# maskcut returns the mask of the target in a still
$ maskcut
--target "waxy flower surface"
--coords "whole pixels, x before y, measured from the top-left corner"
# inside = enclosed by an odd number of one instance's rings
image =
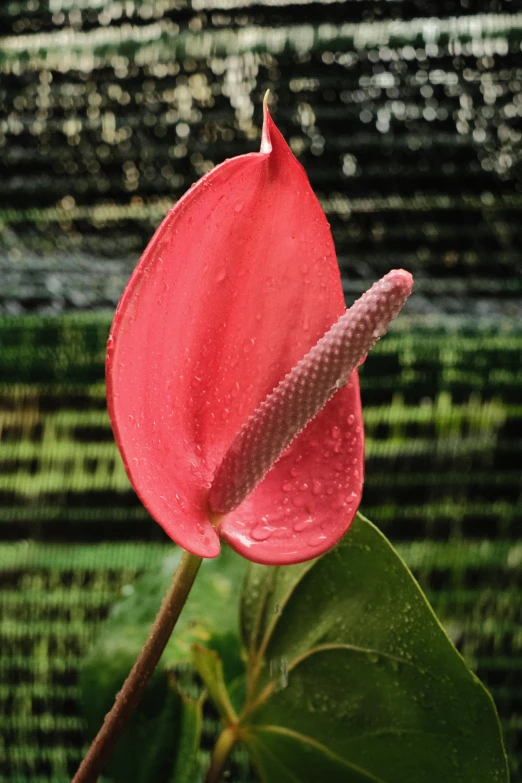
[[[297,162],[266,110],[260,152],[229,159],[198,181],[167,215],[143,255],[121,298],[109,338],[107,360],[108,406],[116,438],[129,477],[144,505],[174,541],[197,556],[214,557],[219,553],[220,538],[250,560],[272,565],[310,560],[333,546],[347,530],[359,505],[362,490],[364,440],[357,371],[353,374],[295,439],[267,474],[236,508],[221,515],[211,514],[209,495],[214,475],[242,427],[265,399],[346,310],[330,228],[301,165]]]

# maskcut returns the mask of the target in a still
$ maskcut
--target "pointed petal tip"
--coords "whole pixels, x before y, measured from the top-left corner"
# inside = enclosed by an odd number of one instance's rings
[[[272,150],[272,145],[270,135],[271,128],[273,123],[268,107],[268,101],[270,90],[266,90],[263,100],[263,122],[261,139],[260,152],[263,153],[270,153]]]

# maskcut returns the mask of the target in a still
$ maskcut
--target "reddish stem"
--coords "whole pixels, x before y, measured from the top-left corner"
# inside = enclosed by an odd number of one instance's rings
[[[74,777],[72,783],[95,783],[103,769],[123,729],[135,710],[168,642],[198,572],[202,559],[185,551],[169,588],[164,598],[148,637],[131,671],[117,695],[113,706],[105,718],[104,722]]]

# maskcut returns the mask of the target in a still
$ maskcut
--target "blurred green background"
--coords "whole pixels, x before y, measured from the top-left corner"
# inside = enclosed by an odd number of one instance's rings
[[[154,567],[171,545],[131,491],[114,444],[106,412],[103,373],[105,344],[112,313],[131,270],[166,210],[196,179],[224,158],[259,149],[262,94],[270,87],[274,119],[306,169],[332,227],[348,303],[391,267],[403,266],[415,274],[415,293],[391,333],[377,346],[360,372],[367,434],[367,477],[362,509],[395,543],[414,571],[459,649],[493,694],[500,714],[514,782],[522,779],[522,497],[521,243],[522,15],[509,0],[112,0],[5,0],[0,6],[0,747],[0,783],[63,783],[75,771],[87,740],[78,702],[78,664],[110,607],[142,570]],[[233,780],[253,779],[239,764]]]

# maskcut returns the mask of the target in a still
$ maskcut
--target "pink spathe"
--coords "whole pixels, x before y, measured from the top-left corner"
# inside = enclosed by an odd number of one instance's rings
[[[107,353],[107,389],[110,418],[129,479],[147,509],[174,541],[197,556],[214,557],[220,552],[219,536],[251,561],[273,564],[296,563],[316,556],[330,547],[346,532],[355,514],[362,492],[364,439],[357,372],[353,370],[347,382],[293,441],[278,461],[239,506],[212,525],[208,495],[215,473],[236,437],[261,403],[345,312],[341,282],[329,226],[301,165],[297,162],[265,109],[262,151],[227,160],[201,179],[165,217],[139,262],[120,300],[110,334]]]

